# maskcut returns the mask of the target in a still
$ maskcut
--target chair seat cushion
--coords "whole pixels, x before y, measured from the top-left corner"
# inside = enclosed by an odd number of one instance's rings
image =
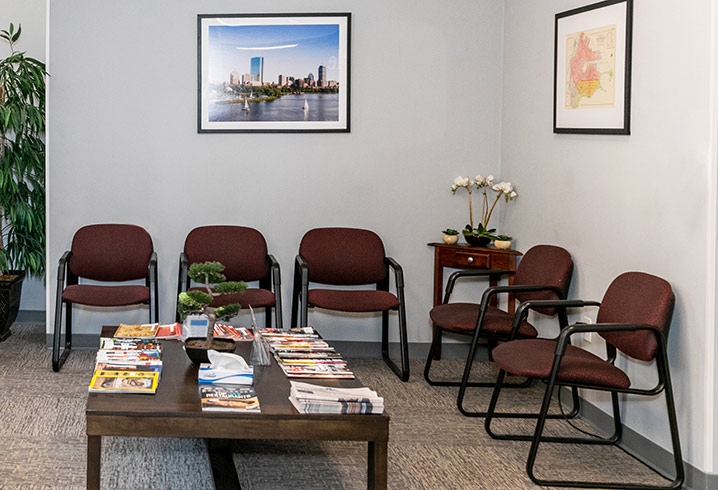
[[[233,293],[225,294],[221,296],[215,297],[211,304],[212,308],[237,303],[246,308],[251,305],[254,308],[274,306],[276,302],[275,295],[270,291],[264,289],[252,288],[248,288],[242,293]],[[189,288],[192,290],[207,291],[203,288]]]
[[[447,331],[468,335],[473,334],[480,311],[480,305],[473,303],[449,303],[436,306],[429,312],[432,322]],[[481,330],[483,337],[495,337],[506,338],[510,333],[514,316],[497,308],[489,306],[485,316]],[[524,320],[520,325],[518,335],[524,337],[533,338],[538,335],[536,330],[531,324]]]
[[[308,301],[309,305],[336,311],[351,312],[373,312],[390,310],[398,308],[400,303],[395,295],[386,291],[366,290],[337,290],[313,289],[308,291]]]
[[[99,306],[106,307],[131,305],[144,303],[148,303],[150,299],[150,290],[148,287],[135,285],[127,286],[109,286],[87,285],[71,285],[66,287],[62,294],[63,300],[70,303],[74,303],[92,306]]]
[[[508,342],[497,346],[492,352],[492,356],[496,364],[502,369],[512,374],[535,379],[547,379],[550,375],[555,355],[556,341],[541,339],[526,339]],[[557,380],[561,382],[580,383],[605,387],[622,388],[629,388],[631,383],[628,377],[623,371],[592,353],[569,344],[560,365]]]

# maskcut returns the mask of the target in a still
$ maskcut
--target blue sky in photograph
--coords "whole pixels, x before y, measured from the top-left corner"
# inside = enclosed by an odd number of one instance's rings
[[[279,74],[303,79],[311,72],[317,80],[319,65],[327,66],[327,80],[338,80],[338,65],[339,25],[334,25],[276,25],[254,26],[209,26],[208,75],[211,82],[220,82],[229,81],[230,73],[235,70],[241,75],[250,72],[250,59],[259,56],[264,57],[264,82],[277,82]]]

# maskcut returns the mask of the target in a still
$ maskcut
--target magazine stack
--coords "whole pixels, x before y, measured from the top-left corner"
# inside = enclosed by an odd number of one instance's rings
[[[346,361],[325,341],[320,337],[312,327],[287,330],[265,329],[260,333],[268,343],[279,365],[287,376],[291,378],[329,378],[354,379],[354,373],[347,368]]]
[[[291,387],[289,400],[300,413],[315,414],[380,414],[384,412],[383,398],[379,397],[376,392],[366,387],[356,388],[343,388],[320,386],[290,380]]]
[[[161,345],[157,340],[142,338],[113,338],[100,338],[100,348],[97,354],[94,373],[89,388],[89,392],[106,393],[124,393],[155,394],[160,378],[162,368],[161,353]]]

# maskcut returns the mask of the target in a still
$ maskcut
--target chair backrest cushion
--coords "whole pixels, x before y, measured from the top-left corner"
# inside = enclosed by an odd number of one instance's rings
[[[72,243],[72,255],[69,262],[70,271],[77,276],[98,281],[123,281],[140,279],[147,277],[149,260],[153,250],[152,239],[146,230],[139,226],[126,224],[95,224],[82,227],[75,233]]]
[[[300,246],[299,253],[309,264],[309,280],[313,282],[336,285],[359,285],[376,283],[385,279],[387,274],[387,267],[384,262],[385,250],[382,241],[378,235],[370,230],[350,228],[317,228],[307,232],[302,239]]]
[[[545,285],[560,288],[565,299],[572,278],[573,268],[573,263],[570,253],[561,247],[550,245],[536,245],[527,251],[520,260],[514,279],[514,285]],[[554,291],[541,291],[539,292],[530,292],[516,293],[515,298],[522,302],[533,300],[551,300],[560,299]],[[555,313],[555,308],[542,308],[535,310],[551,316]]]
[[[265,278],[270,270],[266,260],[267,256],[267,246],[264,236],[257,230],[249,227],[233,226],[204,226],[193,229],[185,239],[184,250],[190,264],[208,261],[218,261],[225,266],[224,275],[231,281],[253,281]]]
[[[608,288],[602,300],[597,317],[597,323],[626,323],[651,325],[663,331],[667,335],[671,320],[675,301],[670,284],[666,281],[656,276],[639,272],[628,272],[618,276]],[[634,358],[645,361],[653,360],[658,345],[655,335],[652,331],[642,330],[634,332],[601,333],[602,337],[624,353]]]

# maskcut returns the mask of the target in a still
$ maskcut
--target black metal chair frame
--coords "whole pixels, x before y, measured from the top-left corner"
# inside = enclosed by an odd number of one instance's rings
[[[457,398],[457,407],[464,416],[473,417],[485,417],[488,412],[467,410],[463,404],[467,387],[494,387],[496,382],[470,382],[469,378],[481,335],[481,328],[492,297],[504,293],[554,291],[561,299],[563,292],[555,286],[535,285],[510,285],[506,286],[496,286],[488,288],[484,291],[480,305],[480,312],[472,336],[472,340],[463,375],[461,381],[449,380],[432,380],[429,375],[435,350],[440,345],[444,329],[436,324],[432,342],[424,369],[424,378],[432,386],[460,386]],[[487,270],[485,271],[457,271],[451,274],[448,280],[443,305],[448,303],[458,278],[515,273],[508,270]],[[507,341],[516,338],[519,327],[528,314],[528,309],[522,308],[527,302],[520,305],[515,314],[510,334],[503,338],[497,334],[491,334],[491,341],[502,340]],[[572,390],[572,409],[565,417],[572,418],[578,416],[580,404],[577,390]],[[504,417],[519,418],[539,418],[537,413],[495,413],[493,417],[500,418]],[[525,388],[531,386],[533,380],[528,379],[520,383],[504,383],[502,378],[503,388]],[[559,325],[562,330],[568,323],[565,308],[559,308],[558,315]],[[550,414],[548,418],[557,418],[561,415]]]
[[[72,307],[73,303],[65,301],[62,296],[65,288],[79,283],[79,277],[71,272],[68,265],[73,252],[67,250],[59,260],[57,279],[57,285],[55,315],[54,326],[52,368],[54,372],[58,372],[67,359],[71,351],[72,343]],[[157,322],[159,317],[157,258],[157,254],[153,250],[148,263],[148,272],[145,278],[145,285],[150,289],[149,312],[149,323]],[[65,342],[61,353],[60,347],[62,316],[62,310],[65,306]]]
[[[497,434],[491,428],[492,419],[497,417],[495,410],[506,371],[500,369],[485,420],[486,431],[493,439],[524,441],[532,441],[526,466],[527,473],[534,483],[545,486],[590,488],[627,489],[665,489],[672,490],[681,488],[684,480],[684,473],[677,421],[666,347],[666,337],[663,331],[651,325],[625,324],[616,323],[590,324],[577,323],[564,328],[556,340],[555,356],[550,376],[546,381],[546,387],[535,430],[533,435],[515,434]],[[657,395],[665,392],[676,474],[675,478],[666,486],[624,483],[553,480],[538,478],[533,471],[540,442],[600,445],[618,445],[622,436],[622,429],[618,393],[652,396]],[[658,343],[655,359],[658,372],[657,385],[650,389],[605,387],[588,384],[563,382],[556,379],[562,359],[573,335],[591,332],[599,333],[616,332],[634,332],[640,330],[653,331]],[[574,390],[579,388],[611,392],[614,425],[613,434],[607,437],[586,438],[572,437],[546,437],[542,435],[552,398],[554,387],[570,387]],[[521,306],[527,309],[547,307],[565,307],[600,306],[600,302],[579,300],[549,301],[538,300],[525,303]],[[606,341],[607,355],[607,362],[614,364],[617,354],[617,349]],[[671,479],[652,468],[660,477]],[[576,304],[581,302],[585,305]]]
[[[266,328],[271,328],[271,322],[272,316],[271,311],[274,307],[276,311],[276,329],[283,329],[283,323],[281,293],[281,275],[280,266],[276,258],[271,254],[266,254],[266,261],[270,269],[268,274],[259,280],[259,288],[272,291],[275,296],[275,306],[266,306],[265,313],[265,324]],[[187,291],[191,285],[191,280],[188,274],[190,264],[185,252],[181,252],[179,260],[178,289],[178,294]],[[176,322],[181,321],[179,311],[176,311]]]
[[[396,365],[389,355],[389,311],[382,311],[382,358],[392,371],[404,382],[408,381],[410,373],[404,291],[404,284],[403,269],[396,260],[390,257],[385,257],[384,261],[387,271],[386,278],[376,284],[377,290],[389,292],[389,267],[394,271],[396,293],[399,303],[398,311],[400,346],[401,368]],[[296,328],[299,317],[301,327],[306,327],[308,323],[308,310],[310,306],[307,300],[309,288],[309,265],[302,255],[296,255],[292,301],[292,310],[291,325]]]

